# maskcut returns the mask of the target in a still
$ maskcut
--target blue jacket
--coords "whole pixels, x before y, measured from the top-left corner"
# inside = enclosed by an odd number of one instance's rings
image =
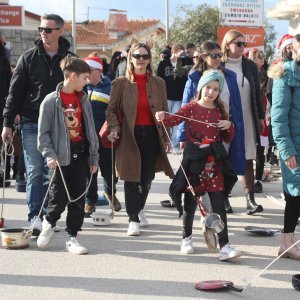
[[[245,164],[246,160],[245,157],[244,128],[242,108],[239,90],[237,83],[236,76],[235,72],[224,68],[223,70],[225,79],[227,83],[230,94],[229,112],[230,118],[234,125],[234,137],[230,144],[229,157],[236,174],[241,175],[245,175]],[[182,103],[182,107],[189,102],[195,97],[197,90],[198,83],[201,77],[200,71],[194,70],[189,73],[187,82],[185,86]],[[186,128],[185,121],[179,125],[177,134],[179,141],[186,141],[186,134],[185,132]]]
[[[101,82],[99,82],[96,86],[90,85],[92,84],[87,85],[87,90],[91,103],[96,132],[99,133],[100,130],[106,119],[106,115],[105,114],[109,101],[111,89],[111,81],[108,77],[104,76],[101,77]]]
[[[273,77],[275,79],[273,85],[272,94],[272,98],[271,121],[274,139],[280,154],[283,183],[283,190],[292,196],[300,196],[300,145],[300,68],[295,60],[290,62],[287,62],[282,65],[282,71],[284,71],[279,78]],[[298,166],[294,169],[287,168],[285,164],[285,160],[292,156],[296,156]]]

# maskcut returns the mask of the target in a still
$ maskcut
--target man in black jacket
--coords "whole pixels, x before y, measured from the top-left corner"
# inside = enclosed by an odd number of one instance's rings
[[[59,82],[63,81],[63,74],[60,68],[60,62],[66,55],[71,53],[69,50],[70,46],[69,42],[61,36],[63,32],[64,21],[60,16],[53,14],[45,14],[41,19],[41,24],[38,28],[41,38],[35,42],[35,47],[25,52],[19,59],[11,81],[9,92],[3,114],[4,120],[3,125],[2,138],[4,142],[12,141],[12,129],[16,115],[21,115],[22,135],[24,151],[24,155],[27,177],[27,201],[29,209],[28,219],[33,227],[34,235],[38,235],[42,228],[41,224],[41,220],[37,217],[41,208],[42,202],[49,183],[48,168],[45,160],[37,148],[37,139],[39,108],[41,103],[47,94],[55,90]]]

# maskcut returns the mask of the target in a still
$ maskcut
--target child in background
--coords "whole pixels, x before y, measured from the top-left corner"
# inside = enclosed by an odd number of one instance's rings
[[[68,236],[66,243],[66,250],[75,254],[85,254],[89,251],[77,242],[77,234],[81,229],[84,218],[84,213],[85,195],[76,201],[69,203],[68,197],[66,191],[58,165],[60,165],[65,182],[71,198],[75,199],[84,193],[86,187],[86,170],[89,165],[90,173],[95,173],[98,168],[98,139],[94,127],[94,123],[91,105],[86,94],[82,90],[87,83],[91,72],[88,64],[84,61],[75,57],[69,55],[62,60],[60,65],[64,75],[64,81],[58,85],[56,91],[47,95],[40,107],[40,114],[38,122],[38,149],[47,160],[47,164],[52,173],[56,169],[51,187],[49,193],[49,201],[47,209],[42,225],[42,231],[39,236],[37,242],[38,247],[43,248],[47,247],[53,234],[53,229],[60,218],[63,211],[68,207],[66,222],[66,229]]]
[[[224,76],[219,70],[210,70],[203,73],[198,85],[196,99],[184,106],[174,115],[167,115],[166,117],[164,112],[157,112],[156,117],[157,121],[162,122],[167,126],[176,126],[184,120],[181,116],[191,119],[186,120],[186,131],[187,143],[184,151],[182,164],[189,178],[195,192],[197,196],[208,191],[213,212],[219,214],[224,224],[224,230],[218,234],[220,249],[220,253],[219,260],[225,260],[241,256],[241,252],[234,249],[229,243],[226,212],[225,210],[224,177],[227,173],[233,175],[234,172],[228,163],[227,153],[221,141],[228,142],[232,139],[234,130],[233,125],[228,119],[228,115],[223,103],[220,99],[220,93],[224,84]],[[189,189],[186,188],[187,183],[180,167],[174,179],[177,192],[182,186],[184,194],[184,212],[181,206],[181,199],[176,205],[180,213],[183,214],[183,237],[181,247],[181,252],[187,254],[195,253],[192,243],[192,230],[194,215],[196,210],[197,204],[196,200]],[[227,168],[224,168],[225,164],[221,165],[220,161],[217,157],[216,153],[222,153],[222,163],[226,158]],[[236,179],[236,175],[235,178],[232,183],[232,187]],[[197,172],[192,168],[196,166]]]
[[[109,102],[111,87],[111,82],[109,78],[103,75],[102,58],[95,56],[90,56],[84,59],[91,69],[91,74],[89,79],[89,83],[86,87],[89,97],[91,103],[94,121],[95,122],[94,127],[97,134],[100,131],[106,119],[105,113]],[[116,195],[116,183],[118,182],[118,178],[114,175],[114,185],[112,188],[112,158],[111,149],[103,147],[98,134],[99,143],[99,163],[101,174],[103,178],[104,194],[105,198],[112,203],[114,211],[120,211],[122,207]],[[95,210],[98,199],[98,181],[97,183],[98,171],[93,176],[92,180],[86,196],[85,217],[90,217]]]

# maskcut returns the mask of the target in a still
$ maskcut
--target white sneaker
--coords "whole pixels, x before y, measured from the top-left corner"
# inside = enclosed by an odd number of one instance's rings
[[[61,228],[57,225],[53,227],[53,231],[56,232],[60,232],[61,230]]]
[[[47,247],[54,232],[51,224],[47,221],[45,217],[44,218],[42,225],[42,230],[37,240],[37,246],[40,248],[45,248]]]
[[[181,248],[181,253],[186,254],[192,254],[194,253],[194,249],[192,243],[192,235],[186,238],[182,239]]]
[[[127,235],[132,236],[136,236],[140,235],[140,223],[131,221],[129,224],[127,232]]]
[[[235,248],[228,243],[220,250],[219,254],[219,258],[222,262],[223,261],[234,258],[240,257],[242,255],[241,251],[236,250]]]
[[[76,238],[77,237],[70,237],[66,242],[66,249],[71,253],[80,255],[83,254],[87,254],[88,252],[88,250],[83,246],[79,244]]]
[[[37,216],[35,216],[31,219],[30,220],[30,228],[33,230],[32,235],[35,236],[39,236],[40,232],[41,234],[42,228],[42,223],[41,219]]]
[[[149,225],[149,223],[145,215],[143,210],[141,210],[138,215],[140,222],[140,227],[148,227]]]

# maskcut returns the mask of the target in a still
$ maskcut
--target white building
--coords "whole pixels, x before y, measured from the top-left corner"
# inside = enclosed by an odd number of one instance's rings
[[[289,33],[293,35],[298,34],[300,33],[300,0],[277,0],[276,6],[268,10],[268,18],[283,20],[288,20],[289,22]]]

